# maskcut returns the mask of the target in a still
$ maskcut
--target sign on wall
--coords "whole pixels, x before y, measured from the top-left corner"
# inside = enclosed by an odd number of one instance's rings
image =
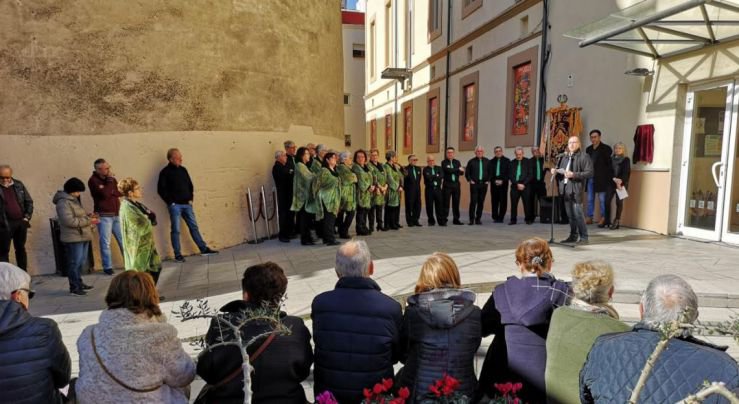
[[[535,136],[536,108],[536,100],[538,61],[538,45],[508,58],[507,69],[506,128],[505,147],[533,146]]]

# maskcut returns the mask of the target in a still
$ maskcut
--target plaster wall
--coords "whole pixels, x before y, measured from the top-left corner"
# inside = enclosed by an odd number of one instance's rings
[[[365,74],[364,70],[365,58],[353,57],[353,49],[354,45],[364,45],[365,41],[364,26],[360,25],[343,24],[342,32],[344,68],[344,94],[349,94],[349,104],[344,106],[344,135],[350,135],[352,148],[364,147],[365,143],[365,107],[364,102]]]
[[[156,229],[156,242],[163,256],[170,255],[167,211],[156,194],[155,183],[169,147],[180,147],[196,187],[194,206],[204,238],[216,248],[234,245],[254,236],[248,227],[244,190],[272,187],[271,170],[274,153],[288,137],[299,144],[322,143],[339,149],[343,144],[343,79],[341,15],[337,2],[234,0],[230,2],[143,0],[101,3],[93,0],[49,2],[40,0],[0,3],[0,161],[13,165],[16,176],[25,182],[37,204],[28,243],[31,273],[53,273],[53,256],[48,218],[54,216],[51,197],[67,178],[75,176],[87,181],[95,158],[106,157],[119,178],[130,176],[139,179],[144,187],[144,202],[157,212],[161,223]],[[183,229],[184,253],[195,251]],[[84,204],[90,209],[93,203],[85,193]]]

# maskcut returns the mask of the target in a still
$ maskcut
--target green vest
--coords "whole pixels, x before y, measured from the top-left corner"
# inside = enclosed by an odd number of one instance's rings
[[[398,192],[398,188],[401,184],[402,178],[402,174],[393,168],[392,164],[386,163],[383,166],[387,175],[388,190],[387,195],[387,205],[391,207],[396,207],[400,205],[400,193]]]
[[[295,167],[295,174],[293,180],[293,198],[291,207],[291,211],[299,212],[304,207],[307,212],[315,214],[317,210],[316,201],[311,191],[312,185],[316,177],[304,163],[297,163]]]
[[[340,209],[344,211],[354,211],[356,208],[356,193],[357,175],[347,166],[343,164],[339,164],[336,168],[340,179]]]
[[[365,171],[359,164],[353,164],[352,169],[357,178],[357,205],[361,208],[371,208],[371,203],[372,195],[368,189],[373,185],[373,178],[370,166],[368,164],[368,171]]]

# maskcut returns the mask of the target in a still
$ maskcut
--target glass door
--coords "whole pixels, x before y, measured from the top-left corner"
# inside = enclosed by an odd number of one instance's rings
[[[723,233],[726,180],[725,176],[729,154],[734,106],[733,102],[734,84],[730,82],[720,85],[714,85],[707,87],[695,87],[689,91],[687,99],[683,151],[678,224],[678,233],[688,236],[717,241],[721,239]],[[735,230],[739,231],[739,220]]]
[[[731,123],[730,128],[730,141],[729,139],[726,167],[726,187],[725,195],[723,227],[721,237],[722,241],[734,244],[739,244],[739,144],[738,146],[739,126],[738,122],[739,114],[739,83],[735,82]]]

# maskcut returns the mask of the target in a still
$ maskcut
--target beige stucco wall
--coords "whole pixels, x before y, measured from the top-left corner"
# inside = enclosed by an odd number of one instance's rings
[[[0,81],[3,85],[0,100],[0,161],[13,165],[16,176],[27,184],[37,206],[28,243],[31,273],[53,273],[53,257],[47,219],[53,215],[51,196],[68,177],[76,176],[86,181],[92,170],[92,160],[102,156],[110,161],[118,177],[132,176],[143,181],[146,202],[160,215],[156,241],[163,255],[170,255],[167,212],[155,193],[155,182],[168,147],[180,147],[196,187],[195,206],[201,229],[207,241],[217,248],[233,245],[253,236],[247,226],[244,192],[247,187],[271,186],[273,153],[287,137],[302,145],[309,141],[341,148],[343,137],[341,17],[337,2],[236,0],[228,2],[184,1],[145,1],[107,2],[104,7],[94,0],[53,3],[32,1],[0,3]],[[186,242],[184,252],[193,252],[192,243]],[[84,196],[85,205],[91,208],[90,196]]]
[[[366,142],[365,129],[364,76],[365,58],[357,58],[353,56],[353,48],[355,44],[360,45],[364,45],[365,41],[364,25],[343,24],[342,31],[344,69],[343,84],[345,94],[349,94],[349,105],[344,105],[344,135],[351,135],[352,147],[355,148],[364,147]]]

